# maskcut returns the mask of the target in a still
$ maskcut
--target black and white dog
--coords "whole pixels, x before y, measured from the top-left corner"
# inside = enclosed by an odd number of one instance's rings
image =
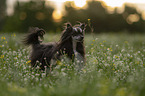
[[[30,58],[31,60],[31,64],[33,67],[38,66],[38,60],[40,65],[39,65],[42,70],[46,69],[45,68],[45,67],[50,68],[51,64],[51,61],[54,61],[61,60],[61,58],[64,54],[65,55],[73,61],[77,60],[81,63],[79,63],[80,68],[82,68],[85,61],[85,55],[84,38],[84,33],[86,25],[81,23],[78,25],[73,26],[69,23],[67,23],[65,29],[62,34],[61,38],[60,39],[58,42],[54,42],[45,44],[41,43],[43,38],[43,36],[45,33],[45,31],[36,27],[29,29],[30,33],[25,37],[24,42],[25,45],[32,45],[32,50]],[[41,41],[40,39],[41,37]]]

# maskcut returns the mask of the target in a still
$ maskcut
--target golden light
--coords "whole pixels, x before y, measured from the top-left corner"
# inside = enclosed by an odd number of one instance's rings
[[[120,7],[128,0],[101,0],[104,1],[105,4],[110,7]]]
[[[78,7],[82,7],[86,5],[86,0],[74,0],[74,2],[77,8]]]
[[[145,12],[142,12],[142,19],[145,20]]]
[[[77,8],[78,7],[82,7],[86,5],[86,1],[88,0],[54,0],[52,1],[57,3],[60,2],[58,3],[63,2],[70,1],[74,1],[74,2]]]
[[[64,2],[69,1],[74,1],[75,5],[75,7],[82,7],[86,5],[86,0],[53,0],[54,4],[53,4],[55,8],[54,12],[53,12],[52,16],[55,22],[60,22],[63,15],[65,14],[64,9]],[[62,15],[62,13],[63,13],[63,14]]]
[[[127,23],[131,24],[135,22],[138,22],[140,18],[138,14],[132,14],[128,16],[127,19]]]
[[[65,2],[70,1],[74,1],[74,3],[73,7],[78,8],[84,8],[85,6],[86,4],[87,6],[87,1],[90,1],[88,0],[47,0],[49,1],[53,1],[55,9],[55,11],[53,13],[53,19],[56,21],[61,21],[62,16],[65,14],[64,6]],[[122,13],[124,10],[124,4],[127,3],[131,3],[133,6],[133,4],[137,4],[142,3],[140,4],[145,4],[145,0],[97,0],[95,1],[100,1],[104,2],[101,4],[107,9],[109,13],[114,13],[114,10],[117,6],[117,11],[118,13]],[[145,15],[143,14],[142,13],[142,18],[145,19]],[[131,19],[128,19],[129,21],[134,22],[136,22],[131,20]],[[133,18],[135,15],[133,16],[127,18]]]
[[[52,6],[53,4],[53,6],[55,9],[52,14],[52,16],[55,22],[60,22],[64,13],[63,10],[64,12],[64,6],[63,5],[66,0],[53,0],[52,4],[53,2]],[[63,14],[62,15],[62,13],[63,13]]]
[[[102,5],[107,9],[108,13],[112,14],[113,12],[114,14],[114,9],[116,8],[118,13],[122,13],[124,10],[124,4],[125,4],[127,0],[101,0],[103,1]]]
[[[52,16],[55,22],[56,21],[57,22],[61,21],[62,16],[62,12],[59,10],[55,10],[52,15]]]

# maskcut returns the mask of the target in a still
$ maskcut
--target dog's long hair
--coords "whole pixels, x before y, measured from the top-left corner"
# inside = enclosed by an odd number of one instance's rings
[[[45,44],[41,43],[43,39],[43,35],[45,34],[45,31],[36,27],[32,28],[30,28],[29,33],[25,38],[24,40],[24,44],[27,45],[31,45],[32,47],[32,51],[30,56],[31,64],[34,67],[38,65],[38,63],[40,67],[43,71],[46,67],[50,68],[51,64],[51,60],[60,60],[61,58],[61,56],[65,55],[73,61],[74,61],[76,57],[79,60],[84,63],[85,61],[85,55],[84,38],[84,33],[86,25],[81,23],[78,25],[73,26],[69,23],[67,23],[60,39],[58,42],[49,43]]]

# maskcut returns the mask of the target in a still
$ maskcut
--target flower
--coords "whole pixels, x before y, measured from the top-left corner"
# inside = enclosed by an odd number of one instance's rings
[[[114,68],[111,70],[116,70]]]
[[[5,37],[1,37],[1,40],[5,40],[6,38]]]
[[[127,41],[123,42],[127,44],[129,42]]]
[[[91,19],[88,19],[89,22]]]
[[[102,41],[105,42],[106,42],[106,40]]]
[[[112,48],[107,48],[108,52],[109,50],[112,51],[113,51]]]
[[[4,55],[1,55],[0,58],[4,58]]]
[[[7,44],[7,41],[3,42]]]
[[[16,35],[14,32],[11,36],[15,37]]]
[[[31,62],[32,61],[30,60],[25,63],[27,64]]]
[[[117,56],[115,56],[115,58],[120,58]]]

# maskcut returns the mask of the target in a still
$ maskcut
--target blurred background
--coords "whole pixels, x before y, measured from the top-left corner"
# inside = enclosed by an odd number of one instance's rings
[[[145,31],[145,0],[0,0],[0,32],[27,32],[28,28],[31,27],[38,27],[43,28],[47,31],[52,32],[61,32],[63,27],[64,23],[69,22],[73,24],[73,25],[77,23],[77,21],[85,23],[88,25],[87,32],[95,31],[93,32],[95,33],[108,32],[114,32],[114,33],[118,32],[139,33],[144,33]]]

